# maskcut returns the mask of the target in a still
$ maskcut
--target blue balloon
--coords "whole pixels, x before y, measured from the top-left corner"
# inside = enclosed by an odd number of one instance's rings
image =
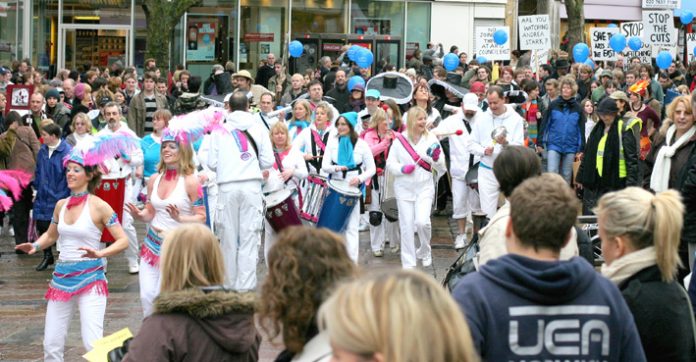
[[[633,51],[637,51],[641,49],[643,44],[642,45],[642,40],[638,37],[636,36],[632,36],[634,37],[629,38],[628,43],[629,48]]]
[[[593,60],[589,58],[587,58],[584,63],[586,65],[590,66],[593,71],[595,68],[595,64]]]
[[[303,53],[303,46],[301,42],[296,40],[293,41],[289,43],[289,52],[290,56],[297,58],[301,56]]]
[[[589,47],[584,43],[578,43],[574,45],[573,50],[573,58],[576,62],[580,63],[584,63],[589,56]]]
[[[626,39],[625,35],[624,35],[620,33],[617,33],[611,36],[609,43],[611,48],[616,52],[622,52],[626,47],[627,42]]]
[[[347,85],[349,92],[353,92],[352,91],[356,85],[362,85],[364,90],[365,82],[365,81],[361,76],[357,76],[357,75],[350,78]]]
[[[480,65],[484,64],[488,62],[487,58],[484,56],[477,56],[476,59]]]
[[[352,45],[349,49],[347,53],[349,59],[355,61],[357,58],[358,53],[363,48],[357,45]]]
[[[447,53],[443,58],[443,64],[444,68],[448,71],[454,71],[459,65],[459,58],[456,54],[452,53]]]
[[[681,23],[685,25],[689,24],[693,21],[694,17],[693,13],[689,11],[682,11],[680,18]]]
[[[611,28],[616,28],[619,27],[615,24],[613,23],[611,23],[606,27]]]
[[[656,63],[660,69],[667,69],[671,64],[673,60],[672,55],[667,51],[662,51],[657,55],[656,59]]]
[[[361,68],[369,68],[371,65],[373,61],[373,55],[371,51],[365,48],[362,48],[357,56],[357,58],[355,61],[357,65]]]
[[[502,29],[498,29],[493,35],[493,38],[494,42],[498,45],[502,45],[506,43],[508,39],[508,35],[506,31]]]

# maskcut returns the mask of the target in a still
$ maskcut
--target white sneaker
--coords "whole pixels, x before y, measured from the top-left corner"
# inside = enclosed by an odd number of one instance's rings
[[[130,274],[135,274],[139,273],[139,267],[136,263],[135,265],[130,265],[128,270]]]
[[[9,231],[8,232],[11,237],[14,237],[15,235],[14,228],[11,226],[9,226],[8,229]]]
[[[429,254],[425,256],[424,256],[422,260],[422,263],[423,267],[428,267],[432,265],[432,256],[433,255]]]
[[[416,255],[417,259],[424,259],[425,255],[426,257],[424,249],[421,247],[419,247],[416,251]]]
[[[369,224],[365,222],[361,219],[360,221],[359,230],[361,232],[363,232],[369,230]]]
[[[456,251],[465,247],[467,243],[467,239],[466,234],[460,234],[455,238],[455,242],[454,247]]]

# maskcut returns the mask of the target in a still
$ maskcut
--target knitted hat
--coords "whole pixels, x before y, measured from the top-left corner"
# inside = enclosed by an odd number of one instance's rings
[[[52,88],[47,91],[45,95],[46,100],[51,99],[49,98],[54,98],[58,100],[60,99],[60,95],[59,91],[55,88]]]
[[[352,127],[354,130],[357,125],[357,121],[358,115],[356,112],[348,112],[340,114],[342,115],[339,116],[342,117],[348,121],[352,126]]]
[[[485,92],[485,85],[483,82],[477,81],[475,82],[473,82],[470,87],[470,91],[473,93],[481,93]]]
[[[84,98],[85,94],[85,87],[84,83],[78,83],[74,88],[74,93],[76,99],[81,100]]]

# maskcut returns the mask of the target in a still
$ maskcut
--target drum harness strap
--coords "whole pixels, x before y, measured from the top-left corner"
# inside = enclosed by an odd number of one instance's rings
[[[432,169],[430,164],[421,158],[410,144],[406,139],[401,133],[395,132],[394,135],[401,143],[404,148],[418,165],[430,173]]]
[[[287,181],[285,181],[285,185],[287,182],[292,180],[296,187],[295,191],[298,193],[299,210],[302,210],[303,204],[302,192],[300,190],[300,186],[296,180],[291,178]],[[278,170],[281,174],[282,173],[284,169],[283,168],[282,161],[279,153],[274,151],[274,156],[277,167],[278,165]]]
[[[470,135],[472,130],[470,125],[469,121],[464,118],[462,118],[464,125],[466,128],[469,135]],[[470,153],[469,162],[469,169],[471,169],[473,167],[474,163],[474,155]]]
[[[389,148],[387,148],[384,152],[374,157],[375,161],[376,167],[384,170],[386,167],[386,161],[387,153]],[[372,178],[372,184],[375,191],[379,191],[381,189],[380,188],[377,171],[374,176]],[[382,138],[377,135],[380,142],[382,141]],[[391,146],[391,142],[390,140],[390,144]]]
[[[270,127],[263,114],[263,112],[259,112],[259,115],[266,128],[270,131]]]
[[[312,135],[311,139],[312,155],[317,155],[321,157],[313,160],[307,161],[308,169],[310,165],[314,167],[318,172],[321,168],[321,163],[320,158],[324,155],[326,145],[330,132],[326,132],[322,138],[316,130],[310,129]],[[317,152],[317,144],[319,147],[319,152]]]

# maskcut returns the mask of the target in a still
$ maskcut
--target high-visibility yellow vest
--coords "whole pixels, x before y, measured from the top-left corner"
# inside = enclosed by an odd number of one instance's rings
[[[623,121],[619,119],[617,125],[619,132],[619,147],[620,145],[619,154],[619,178],[625,178],[627,174],[626,165],[623,146],[622,137]],[[605,149],[608,132],[603,135],[603,137],[599,140],[598,148],[596,158],[596,168],[599,175],[601,177],[603,173],[603,163],[604,149]],[[635,124],[635,120],[630,123],[630,126],[625,129],[628,130],[631,126]]]

